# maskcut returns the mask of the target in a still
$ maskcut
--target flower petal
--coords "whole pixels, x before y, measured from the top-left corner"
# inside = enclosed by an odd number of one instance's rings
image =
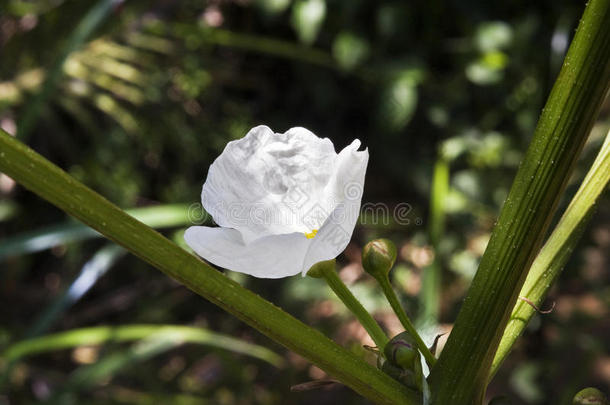
[[[359,216],[366,169],[368,162],[368,150],[357,151],[360,145],[360,140],[354,140],[352,144],[342,150],[339,155],[335,177],[329,184],[327,192],[333,195],[340,201],[319,230],[309,246],[303,265],[302,273],[304,276],[311,266],[319,261],[332,259],[339,255],[346,247],[350,240]]]
[[[261,278],[280,278],[294,275],[302,271],[302,265],[309,243],[303,234],[298,233],[279,235],[273,235],[261,238],[247,245],[245,244],[239,231],[228,228],[193,226],[186,230],[184,238],[188,245],[199,255],[208,261],[218,266]]]
[[[282,134],[277,134],[264,125],[253,128],[243,139],[230,142],[210,167],[207,179],[202,190],[202,204],[220,226],[237,229],[242,235],[247,244],[258,238],[274,234],[286,234],[295,232],[308,233],[320,227],[337,202],[325,192],[336,171],[339,156],[335,153],[333,143],[327,138],[322,139],[304,128],[293,128]]]

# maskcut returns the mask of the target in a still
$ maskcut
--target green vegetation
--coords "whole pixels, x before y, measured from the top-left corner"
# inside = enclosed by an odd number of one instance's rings
[[[610,207],[607,190],[610,173],[610,110],[607,97],[610,75],[610,0],[591,0],[588,5],[572,0],[546,2],[365,2],[349,0],[277,0],[184,2],[7,0],[0,4],[0,347],[0,404],[59,403],[128,404],[255,404],[362,403],[362,396],[379,403],[444,403],[480,403],[502,393],[516,404],[568,404],[586,386],[610,393],[609,356]],[[181,236],[188,225],[214,223],[198,203],[208,167],[227,144],[260,123],[281,132],[298,125],[331,139],[338,150],[357,137],[370,152],[361,216],[351,242],[325,283],[305,276],[267,281],[212,267],[191,255]],[[434,368],[426,383],[407,349],[408,366],[377,362],[388,340],[406,329],[411,330],[407,342],[430,347],[440,333],[439,350],[419,350]],[[361,252],[368,241],[387,237],[396,247],[396,261],[381,286],[362,269]],[[314,380],[316,389],[290,391],[290,387]],[[358,314],[351,313],[332,290]]]

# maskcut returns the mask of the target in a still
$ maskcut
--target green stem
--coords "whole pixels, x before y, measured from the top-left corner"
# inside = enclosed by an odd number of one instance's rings
[[[248,52],[255,52],[294,61],[302,62],[336,71],[345,74],[346,72],[331,54],[321,49],[275,38],[247,33],[241,33],[219,28],[203,27],[197,27],[190,24],[177,23],[172,26],[169,34],[184,38],[196,36],[203,43],[244,50]],[[348,72],[362,79],[368,80],[379,75],[375,75],[372,68],[361,67]]]
[[[178,23],[169,28],[172,34],[185,38],[195,35],[201,42],[216,45],[240,49],[247,51],[256,52],[293,60],[312,64],[327,68],[339,70],[340,66],[336,62],[330,54],[322,50],[288,41],[247,33],[241,33],[219,28],[201,27],[197,27],[190,24],[184,24]]]
[[[180,248],[157,232],[129,215],[5,132],[0,129],[0,170],[27,188],[101,233],[187,287],[245,322],[272,339],[299,354],[373,402],[384,404],[416,404],[421,396],[413,390],[409,389],[332,341],[319,332],[309,327],[264,299],[236,283],[193,255]]]
[[[540,247],[566,184],[598,113],[610,82],[610,0],[590,0],[587,6],[558,78],[541,115],[530,146],[519,169],[478,270],[444,349],[436,365],[432,370],[429,379],[433,404],[480,404],[483,400],[494,356],[528,271]]]
[[[442,270],[440,261],[439,250],[440,241],[443,233],[445,221],[445,214],[444,203],[447,197],[449,186],[449,164],[446,158],[441,153],[435,163],[432,184],[430,204],[430,225],[428,230],[430,243],[435,253],[434,260],[428,267],[424,269],[422,277],[422,292],[420,296],[421,307],[423,311],[420,320],[425,324],[438,322],[441,287]]]
[[[436,359],[416,330],[401,305],[397,296],[392,287],[388,277],[381,276],[381,277],[376,278],[381,287],[383,292],[399,320],[407,332],[409,332],[416,342],[419,350],[423,355],[430,368],[435,364]]]
[[[582,183],[556,227],[533,263],[519,295],[527,298],[539,307],[544,300],[550,288],[558,277],[580,238],[593,213],[597,202],[610,180],[610,134],[609,132],[599,153]],[[492,364],[491,377],[495,374],[534,314],[534,308],[525,302],[519,300],[514,307],[509,321]]]
[[[331,268],[323,270],[322,275],[329,286],[337,296],[344,304],[358,319],[382,353],[385,346],[388,343],[389,339],[379,325],[346,286],[339,277],[336,271]]]
[[[142,339],[152,336],[166,335],[181,343],[191,343],[208,345],[258,358],[277,367],[281,367],[285,364],[283,358],[267,348],[225,335],[197,327],[174,325],[131,324],[122,326],[100,326],[70,330],[34,338],[22,340],[11,345],[2,352],[2,357],[8,362],[13,362],[29,356],[55,351],[63,350],[83,345],[101,345],[111,343],[117,343]]]

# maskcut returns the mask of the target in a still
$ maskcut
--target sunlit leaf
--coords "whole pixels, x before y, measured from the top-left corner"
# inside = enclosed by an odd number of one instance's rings
[[[397,132],[403,129],[409,123],[415,112],[418,100],[417,83],[416,74],[411,71],[406,71],[397,75],[390,80],[385,87],[380,101],[378,113],[378,121],[380,126],[391,132]]]
[[[294,29],[295,30],[300,41],[309,45],[315,41],[326,15],[326,4],[325,0],[297,0],[293,6],[291,22]]]
[[[291,5],[292,0],[256,0],[255,3],[258,7],[266,13],[270,15],[276,15],[281,13],[287,9]]]
[[[370,47],[367,41],[361,37],[349,32],[340,32],[334,40],[332,49],[333,55],[343,69],[347,70],[351,70],[362,64],[366,59],[370,52]]]
[[[501,21],[496,21],[494,22],[487,22],[480,25],[477,29],[475,36],[475,42],[479,50],[485,52],[492,51],[507,47],[511,44],[513,37],[513,31],[510,25]]]

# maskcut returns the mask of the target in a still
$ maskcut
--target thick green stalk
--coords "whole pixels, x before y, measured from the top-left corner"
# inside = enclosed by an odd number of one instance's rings
[[[336,344],[319,332],[309,327],[264,299],[236,283],[123,211],[5,132],[0,129],[0,170],[40,196],[98,231],[198,294],[224,309],[274,340],[301,355],[362,395],[377,403],[386,404],[406,403],[413,404],[417,403],[419,395]]]
[[[354,314],[373,340],[377,346],[382,352],[389,339],[379,325],[346,286],[338,276],[334,268],[330,268],[323,271],[322,275],[328,285],[349,310]]]
[[[601,106],[610,81],[610,0],[591,0],[587,6],[558,78],[540,117],[532,142],[519,169],[481,262],[447,343],[429,378],[433,404],[480,404],[484,397],[493,359],[527,273],[538,251],[569,176]]]
[[[596,203],[610,181],[610,134],[609,132],[598,155],[582,183],[559,222],[533,263],[519,295],[527,298],[539,307],[542,303],[554,281],[558,278],[564,266],[577,244],[595,209]],[[519,300],[514,307],[509,321],[492,364],[491,377],[494,375],[527,325],[535,312],[532,306],[523,301]]]
[[[422,353],[428,365],[431,367],[435,364],[436,359],[430,350],[420,336],[403,309],[396,294],[393,289],[387,276],[376,278],[393,310],[407,332],[412,336],[416,343],[420,352]]]

